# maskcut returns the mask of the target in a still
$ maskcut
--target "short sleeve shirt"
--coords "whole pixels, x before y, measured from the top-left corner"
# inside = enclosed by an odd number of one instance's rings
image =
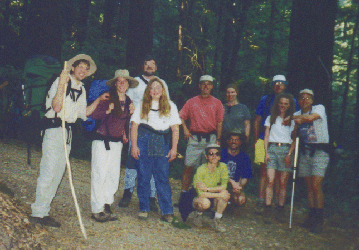
[[[259,103],[255,112],[255,114],[261,116],[262,118],[261,122],[261,126],[263,127],[267,118],[270,114],[270,110],[274,102],[275,96],[274,94],[270,95],[264,95],[261,99]],[[294,99],[297,111],[299,110],[299,106],[297,101],[298,100]],[[264,139],[264,132],[262,132],[259,137],[260,139]],[[267,103],[267,100],[268,96],[270,98],[271,98]]]
[[[305,123],[300,126],[299,129],[300,138],[306,143],[329,143],[329,136],[328,131],[327,118],[325,110],[325,107],[322,105],[314,105],[316,106],[312,106],[312,110],[304,114],[313,114],[313,113],[317,114],[321,117],[311,123]],[[299,111],[294,113],[294,115],[302,115],[301,111]]]
[[[65,107],[65,121],[69,123],[75,123],[78,118],[85,120],[87,120],[86,111],[87,104],[86,97],[86,91],[84,87],[83,88],[83,83],[77,84],[70,74],[71,88],[78,90],[82,92],[77,101],[73,101],[72,94],[67,95],[65,99],[65,103],[63,104]],[[59,82],[59,78],[57,78],[52,85],[46,97],[46,103],[45,101],[46,110],[48,110],[45,115],[48,118],[55,118],[55,112],[52,106],[52,101],[56,94],[58,87]],[[62,111],[56,114],[58,118],[62,118]],[[74,92],[75,100],[79,93]]]
[[[270,116],[268,116],[265,122],[265,126],[270,128],[269,142],[286,143],[292,143],[291,133],[294,129],[295,123],[292,119],[291,121],[291,125],[289,126],[283,125],[283,118],[282,118],[278,116],[276,119],[275,123],[270,126]]]
[[[179,113],[181,118],[184,120],[190,120],[190,131],[200,133],[209,133],[217,130],[217,124],[223,121],[224,109],[221,101],[216,98],[212,96],[205,98],[201,98],[199,95],[188,100],[180,111]]]
[[[236,155],[234,156],[228,153],[228,149],[223,149],[221,153],[221,162],[225,163],[227,166],[229,174],[229,178],[235,180],[233,181],[237,182],[242,178],[252,178],[251,161],[248,155],[245,153],[241,151]]]
[[[233,106],[229,106],[225,103],[224,108],[223,131],[225,132],[229,132],[235,129],[240,131],[244,133],[245,129],[244,122],[251,119],[250,113],[246,105],[239,103]]]
[[[194,188],[195,186],[198,196],[204,191],[202,191],[197,189],[196,185],[199,181],[200,182],[204,183],[207,187],[214,187],[221,186],[225,188],[226,189],[227,188],[227,184],[229,180],[228,171],[226,164],[220,162],[218,167],[216,167],[213,173],[210,172],[207,167],[207,163],[202,165],[198,168],[193,180]]]
[[[167,118],[167,116],[159,116],[159,112],[158,109],[159,103],[154,101],[153,100],[151,109],[148,115],[148,121],[145,119],[141,119],[142,103],[142,101],[140,104],[138,108],[136,108],[131,118],[131,122],[135,122],[137,124],[146,124],[150,126],[156,130],[165,130],[176,124],[180,125],[182,123],[180,118],[178,112],[177,106],[171,101],[169,101],[171,108],[170,114]]]

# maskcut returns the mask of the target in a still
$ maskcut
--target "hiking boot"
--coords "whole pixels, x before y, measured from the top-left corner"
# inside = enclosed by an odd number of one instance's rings
[[[117,216],[112,213],[111,209],[109,204],[105,204],[104,208],[104,212],[109,216],[109,220],[108,218],[109,221],[113,221],[117,220]]]
[[[166,223],[171,223],[175,221],[175,216],[174,218],[173,214],[165,214],[167,215],[163,215],[161,218],[161,221],[168,222]]]
[[[158,212],[158,209],[156,199],[155,197],[150,197],[150,211],[157,212]]]
[[[91,217],[93,219],[97,222],[102,222],[100,223],[107,222],[108,222],[110,218],[110,214],[108,214],[104,212],[99,212],[101,213],[93,213]]]
[[[315,208],[310,208],[309,211],[308,215],[302,224],[300,224],[300,226],[305,228],[310,229],[312,228],[315,222]]]
[[[203,226],[203,214],[199,214],[197,212],[193,220],[193,224],[197,227],[199,227],[199,228]]]
[[[257,201],[256,205],[254,209],[254,212],[257,214],[262,214],[264,210],[265,204],[265,202],[263,201]]]
[[[285,215],[285,211],[284,206],[277,206],[275,210],[275,216],[276,220],[280,223],[284,223],[286,222]]]
[[[49,216],[42,217],[44,218],[30,216],[29,219],[29,221],[33,224],[39,224],[44,226],[55,227],[57,228],[61,226],[61,224],[51,217]]]
[[[147,220],[148,218],[148,212],[142,211],[141,210],[138,214],[138,218],[142,220]]]
[[[310,231],[313,233],[318,233],[316,234],[322,233],[323,229],[324,220],[323,215],[323,209],[315,209],[315,216],[314,218],[312,227]]]
[[[131,200],[132,194],[130,191],[130,189],[125,189],[124,192],[123,196],[119,203],[119,207],[128,207]]]
[[[213,227],[216,232],[221,232],[221,233],[226,231],[226,230],[221,221],[222,220],[218,218],[214,218],[213,221]]]

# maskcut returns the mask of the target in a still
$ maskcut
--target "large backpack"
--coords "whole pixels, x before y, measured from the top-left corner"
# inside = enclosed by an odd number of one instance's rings
[[[106,85],[106,82],[109,80],[96,80],[92,81],[89,91],[89,96],[87,100],[87,103],[90,104],[94,101],[101,95],[104,93],[109,91],[110,89],[110,87]],[[90,115],[86,121],[81,121],[82,126],[83,126],[86,131],[94,131],[96,128],[97,127],[96,120],[92,119]]]

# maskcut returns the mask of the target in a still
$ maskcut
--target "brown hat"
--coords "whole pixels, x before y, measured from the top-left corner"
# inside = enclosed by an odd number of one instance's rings
[[[95,73],[97,69],[97,67],[95,63],[90,56],[89,56],[85,54],[79,54],[72,58],[73,59],[68,60],[67,65],[67,70],[70,71],[72,67],[72,66],[76,61],[81,60],[85,60],[89,61],[90,65],[90,69],[88,71],[87,76],[89,76]]]
[[[107,85],[111,87],[112,85],[116,83],[118,77],[122,77],[128,80],[129,84],[129,88],[134,88],[138,86],[139,82],[135,79],[129,76],[129,71],[125,69],[120,69],[115,71],[115,75],[113,79],[107,81],[106,84]]]

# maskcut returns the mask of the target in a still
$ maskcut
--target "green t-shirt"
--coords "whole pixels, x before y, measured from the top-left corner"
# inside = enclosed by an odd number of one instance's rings
[[[202,165],[198,168],[196,173],[194,176],[193,183],[199,197],[203,191],[197,189],[196,184],[196,183],[200,182],[204,183],[207,187],[214,187],[221,186],[225,188],[226,189],[227,188],[227,184],[229,180],[229,176],[227,167],[225,163],[220,162],[218,167],[216,167],[213,173],[210,173],[207,167],[207,163],[206,163]]]

